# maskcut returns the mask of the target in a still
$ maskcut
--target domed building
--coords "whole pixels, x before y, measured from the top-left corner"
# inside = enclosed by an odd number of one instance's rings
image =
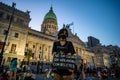
[[[57,18],[54,12],[52,7],[51,6],[49,12],[45,15],[41,26],[41,31],[37,31],[29,27],[29,23],[31,19],[29,14],[28,11],[26,12],[21,11],[17,9],[15,9],[14,17],[11,25],[9,33],[5,47],[4,51],[3,56],[2,64],[4,65],[8,65],[12,58],[13,58],[17,57],[20,64],[23,59],[25,61],[29,60],[27,58],[29,57],[31,62],[36,62],[40,61],[45,62],[51,62],[52,60],[52,51],[53,43],[56,39],[57,40],[58,27]],[[1,13],[0,20],[0,43],[3,43],[4,41],[6,32],[8,28],[9,20],[8,18],[12,15],[10,15],[12,12],[12,7],[7,5],[3,3],[0,3],[0,15]],[[85,51],[85,45],[79,38],[76,34],[74,35],[71,31],[70,26],[64,26],[68,31],[69,33],[68,40],[73,42],[73,45],[75,49],[76,53],[77,53],[82,56],[84,55]],[[0,51],[2,48],[2,47],[0,47]],[[2,44],[0,44],[0,46],[2,46]]]
[[[46,34],[53,34],[57,32],[58,30],[57,18],[53,10],[52,6],[51,6],[49,11],[44,17],[43,24],[42,22],[41,28],[41,32],[45,33]]]

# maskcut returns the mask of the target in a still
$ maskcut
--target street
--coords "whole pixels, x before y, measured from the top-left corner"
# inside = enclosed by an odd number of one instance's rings
[[[44,75],[46,74],[36,74],[36,76],[35,80],[54,80],[52,77],[48,78]],[[100,79],[97,77],[88,77],[84,80],[102,80],[104,79]],[[115,78],[110,77],[107,79],[104,80],[120,80],[120,79],[117,79]],[[71,80],[75,80],[77,79],[73,79]],[[81,80],[83,79],[78,79]]]

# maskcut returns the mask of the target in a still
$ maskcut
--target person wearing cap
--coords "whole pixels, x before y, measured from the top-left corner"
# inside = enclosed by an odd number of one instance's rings
[[[17,58],[13,58],[11,61],[10,66],[10,79],[8,80],[13,80],[12,76],[13,78],[14,76],[14,80],[16,80],[16,76],[17,68],[18,61],[17,63]]]
[[[60,30],[58,34],[58,41],[55,41],[53,44],[52,54],[54,55],[59,53],[60,55],[64,54],[62,55],[66,55],[70,56],[76,53],[75,52],[73,45],[71,41],[67,41],[68,33],[67,29],[65,28],[64,28]],[[73,71],[68,69],[57,69],[59,68],[55,69],[57,68],[54,69],[55,75],[54,79],[57,80],[61,80],[62,77],[62,80],[70,80],[71,77],[69,76],[71,76]]]

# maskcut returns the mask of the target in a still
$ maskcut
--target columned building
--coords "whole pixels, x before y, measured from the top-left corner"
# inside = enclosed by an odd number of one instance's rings
[[[94,46],[96,47],[86,48],[89,49],[93,54],[94,52],[95,57],[94,55],[94,62],[97,66],[98,67],[106,67],[104,66],[110,67],[110,57],[109,50],[105,49],[107,48],[103,46]]]
[[[8,65],[12,58],[18,57],[19,64],[23,59],[26,60],[27,60],[28,55],[30,58],[30,62],[35,62],[39,61],[46,62],[51,62],[52,60],[52,52],[53,42],[58,39],[57,38],[58,29],[57,18],[54,12],[52,7],[50,7],[50,9],[48,13],[44,16],[43,22],[41,26],[41,31],[37,31],[32,29],[29,27],[29,23],[31,19],[29,13],[29,11],[24,12],[20,10],[16,9],[15,10],[11,26],[10,25],[10,30],[8,36],[3,55],[3,59],[2,62],[4,65]],[[0,51],[2,48],[2,43],[4,42],[6,33],[7,33],[9,22],[12,12],[12,7],[5,4],[1,2],[0,3]],[[76,53],[82,56],[84,56],[85,52],[85,44],[80,40],[78,36],[73,34],[68,26],[63,27],[66,28],[68,30],[69,34],[68,40],[73,42],[73,43]]]
[[[4,63],[6,64],[10,62],[10,61],[13,57],[17,57],[19,62],[20,61],[24,58],[24,51],[27,38],[29,29],[31,29],[27,26],[29,26],[29,23],[31,19],[29,13],[30,12],[23,12],[17,9],[15,9],[14,14],[12,21],[12,24],[11,24],[8,36],[5,47],[3,55],[3,65]],[[11,14],[12,16],[13,7],[7,5],[1,2],[0,3],[0,43],[2,43],[5,41],[5,37],[8,32],[8,28],[10,20]],[[2,48],[2,47],[0,49],[1,52]],[[3,45],[4,44],[1,44],[1,46]]]
[[[92,52],[88,49],[86,49],[85,54],[85,58],[84,59],[86,66],[87,67],[92,64],[94,65],[92,66],[93,68],[96,64],[95,59],[95,53]]]

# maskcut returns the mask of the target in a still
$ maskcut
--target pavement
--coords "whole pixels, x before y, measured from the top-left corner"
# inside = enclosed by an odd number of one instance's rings
[[[38,73],[40,74],[33,73],[35,74],[32,73],[33,76],[32,77],[36,80],[54,80],[51,76],[49,77],[46,76],[45,73]],[[103,79],[99,79],[98,77],[88,77],[84,80],[101,80]],[[105,80],[120,80],[120,79],[118,79],[111,77],[107,77],[109,78]],[[45,68],[43,71],[45,71],[46,67]],[[23,75],[23,72],[20,73]],[[75,80],[77,79],[73,79],[71,80]],[[35,69],[37,68],[32,67]],[[1,76],[1,71],[0,74]],[[83,79],[78,79],[81,80]]]
[[[34,79],[37,80],[55,80],[51,77],[46,78],[48,77],[43,73],[39,74],[32,74]],[[97,77],[88,77],[84,80],[102,80],[104,79],[100,79]],[[109,78],[104,80],[120,80],[120,79],[118,79],[111,77],[107,77]],[[77,79],[73,79],[71,80],[75,80]],[[77,80],[81,80],[83,79],[79,79]]]
[[[47,78],[45,75],[46,74],[36,74],[36,76],[35,80],[55,80],[51,77]],[[102,80],[104,79],[100,79],[97,77],[88,77],[84,80]],[[120,79],[118,79],[111,77],[107,77],[109,78],[104,80],[120,80]],[[75,80],[77,79],[73,79],[71,80]],[[83,79],[78,79],[81,80]]]
[[[35,80],[53,80],[53,78],[51,77],[48,78],[44,75],[46,74],[36,74],[36,76]]]
[[[34,80],[55,80],[51,77],[47,78],[45,75],[46,74],[36,74],[36,79]],[[104,79],[100,79],[97,77],[88,77],[84,80],[102,80]],[[109,78],[104,80],[120,80],[120,79],[118,79],[111,77],[107,77]],[[71,80],[75,80],[77,79],[73,79]],[[83,79],[78,79],[81,80]]]

